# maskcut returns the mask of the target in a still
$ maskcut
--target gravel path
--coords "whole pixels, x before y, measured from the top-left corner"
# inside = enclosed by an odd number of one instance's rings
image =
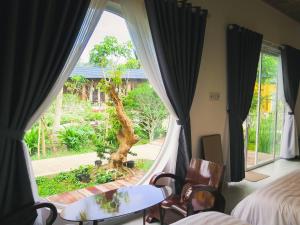
[[[36,160],[32,161],[33,170],[35,175],[35,177],[49,175],[56,174],[60,172],[63,172],[78,168],[81,165],[85,165],[94,164],[94,161],[97,160],[97,156],[95,152],[91,152],[93,153],[88,153],[76,155],[53,158],[40,160]],[[159,140],[148,144],[136,146],[132,147],[132,152],[137,153],[137,156],[133,156],[129,155],[127,159],[146,159],[155,160],[160,150],[164,140]]]

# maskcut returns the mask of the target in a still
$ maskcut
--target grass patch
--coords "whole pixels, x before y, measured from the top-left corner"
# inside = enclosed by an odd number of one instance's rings
[[[143,159],[139,159],[135,161],[135,164],[136,168],[145,172],[149,170],[153,164],[154,162],[154,160]]]
[[[67,172],[63,172],[53,176],[45,176],[37,177],[36,180],[38,188],[39,195],[42,197],[46,197],[52,195],[68,192],[105,183],[121,179],[129,175],[128,170],[123,170],[109,169],[104,166],[99,168],[91,165],[87,166],[82,166],[77,169]],[[139,159],[135,161],[135,169],[146,172],[150,169],[154,162],[153,160]],[[79,179],[83,176],[89,177],[88,182],[84,182]]]
[[[92,186],[99,184],[110,182],[115,180],[120,179],[127,175],[126,172],[112,169],[110,170],[103,168],[99,168],[92,166],[82,166],[78,169],[67,172],[63,172],[53,176],[47,176],[37,177],[36,180],[38,188],[39,195],[42,197],[46,197],[52,195],[63,193]],[[88,174],[90,178],[89,182],[84,182],[80,181],[79,177],[86,174]]]

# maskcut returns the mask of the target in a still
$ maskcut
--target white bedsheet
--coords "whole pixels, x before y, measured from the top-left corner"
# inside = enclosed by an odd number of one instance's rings
[[[248,196],[237,205],[232,212],[232,216],[239,218],[253,225],[300,225],[300,170],[297,170],[273,182],[267,186],[256,191]]]
[[[203,212],[183,219],[177,222],[172,224],[173,225],[249,225],[249,224],[231,216],[222,213],[216,212]]]

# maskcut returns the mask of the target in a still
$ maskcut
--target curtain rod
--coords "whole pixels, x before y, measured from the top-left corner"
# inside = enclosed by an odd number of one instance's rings
[[[286,47],[284,45],[280,45],[267,40],[263,40],[263,44],[264,44],[270,47],[276,48],[280,50],[284,49]]]
[[[285,47],[284,45],[280,45],[267,40],[263,40],[263,43],[267,45],[268,46],[275,48],[277,48],[281,50],[285,48]],[[233,29],[236,27],[242,27],[236,24],[229,24],[228,27],[228,29],[232,30]]]

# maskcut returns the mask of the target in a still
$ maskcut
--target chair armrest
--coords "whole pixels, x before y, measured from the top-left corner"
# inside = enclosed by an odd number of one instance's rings
[[[153,176],[150,181],[149,184],[156,186],[159,186],[156,184],[159,179],[164,178],[170,178],[175,180],[182,184],[184,183],[184,180],[174,174],[170,173],[160,172],[162,173],[160,173],[153,175]]]
[[[194,194],[198,192],[208,192],[214,195],[217,193],[219,193],[218,189],[208,185],[198,184],[196,185],[192,185],[192,194],[194,191]]]
[[[208,192],[213,195],[213,196],[215,199],[214,206],[211,208],[204,210],[205,211],[215,210],[220,212],[224,212],[225,208],[225,199],[218,189],[211,186],[199,184],[192,186],[192,192],[188,200],[187,205],[187,214],[190,215],[195,213],[192,202],[198,192]]]
[[[55,206],[54,205],[54,204],[47,202],[38,202],[36,203],[35,203],[33,207],[35,210],[43,208],[48,208],[50,211],[50,213],[47,219],[46,220],[46,225],[52,225],[56,219],[57,217],[57,210]]]

